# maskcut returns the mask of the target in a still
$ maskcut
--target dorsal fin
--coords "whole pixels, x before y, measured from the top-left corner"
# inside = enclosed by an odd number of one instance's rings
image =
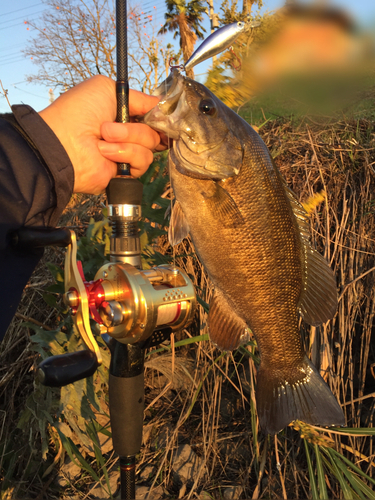
[[[310,233],[309,221],[308,216],[304,208],[296,198],[293,192],[284,180],[285,190],[296,218],[303,247],[305,267],[304,268],[304,276],[303,291],[300,298],[298,306],[299,311],[305,321],[311,325],[316,326],[327,321],[333,317],[337,309],[337,291],[336,282],[334,274],[325,258],[312,248],[309,241]]]

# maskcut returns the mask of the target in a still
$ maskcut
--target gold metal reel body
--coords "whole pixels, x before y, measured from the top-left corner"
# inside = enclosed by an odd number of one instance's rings
[[[160,266],[145,270],[140,270],[129,264],[119,262],[106,264],[99,269],[93,282],[84,282],[77,265],[77,244],[75,232],[71,231],[71,243],[68,247],[65,260],[65,288],[64,301],[71,309],[74,322],[88,349],[96,354],[98,364],[102,362],[100,350],[92,332],[90,324],[90,317],[96,321],[101,334],[106,333],[122,343],[131,344],[145,340],[151,336],[154,330],[163,326],[168,326],[174,331],[187,326],[193,320],[196,306],[196,298],[193,284],[187,275],[181,270],[173,266]]]
[[[128,264],[120,263],[111,263],[101,267],[94,279],[104,278],[102,284],[109,307],[101,307],[100,313],[103,323],[107,328],[107,333],[122,343],[133,343],[146,340],[158,326],[168,325],[174,331],[189,324],[193,320],[196,304],[196,299],[193,285],[187,275],[179,269],[173,266],[161,266],[146,270],[140,270]]]

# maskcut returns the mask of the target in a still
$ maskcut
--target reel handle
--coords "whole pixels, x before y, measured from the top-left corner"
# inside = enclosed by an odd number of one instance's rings
[[[18,250],[29,251],[36,248],[43,248],[46,246],[54,246],[67,247],[71,242],[71,232],[65,228],[41,227],[21,227],[11,235],[12,246]]]
[[[102,361],[99,347],[92,333],[89,319],[90,317],[87,293],[77,263],[77,243],[74,231],[64,228],[38,227],[22,227],[11,235],[13,247],[20,251],[29,251],[50,245],[68,247],[65,262],[65,300],[78,301],[75,310],[74,322],[88,350],[79,351],[51,357],[43,361],[38,368],[37,377],[43,385],[54,387],[61,387],[92,375]]]
[[[77,352],[62,354],[63,355],[52,356],[44,360],[39,364],[37,372],[37,378],[43,385],[51,387],[62,387],[87,377],[93,375],[99,365],[96,354],[89,350],[82,350]]]

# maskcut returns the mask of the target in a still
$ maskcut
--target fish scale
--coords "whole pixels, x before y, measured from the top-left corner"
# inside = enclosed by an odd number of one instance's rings
[[[343,425],[345,421],[342,411],[330,390],[303,350],[298,323],[299,312],[312,324],[318,324],[334,316],[337,300],[337,292],[334,276],[327,263],[308,243],[308,216],[287,186],[259,135],[243,120],[219,100],[204,86],[184,77],[175,71],[165,84],[167,90],[160,103],[144,117],[144,121],[153,128],[173,136],[174,140],[170,156],[170,174],[176,200],[172,213],[170,238],[175,245],[190,232],[197,253],[215,288],[209,311],[208,322],[210,338],[222,350],[232,350],[249,340],[248,327],[254,333],[260,353],[256,392],[257,408],[261,428],[268,433],[276,433],[296,419],[315,425]]]

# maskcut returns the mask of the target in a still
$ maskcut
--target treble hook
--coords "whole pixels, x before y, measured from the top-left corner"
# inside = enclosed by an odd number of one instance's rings
[[[179,70],[183,71],[185,70],[185,66],[183,64],[179,65],[173,65],[172,62],[174,59],[172,56],[169,61],[169,67],[171,71],[175,69],[179,69]]]
[[[234,70],[239,71],[240,71],[242,64],[241,60],[237,55],[233,49],[232,45],[229,49],[230,52],[234,55],[237,60],[239,64],[238,66],[235,66],[233,63],[231,64]]]

